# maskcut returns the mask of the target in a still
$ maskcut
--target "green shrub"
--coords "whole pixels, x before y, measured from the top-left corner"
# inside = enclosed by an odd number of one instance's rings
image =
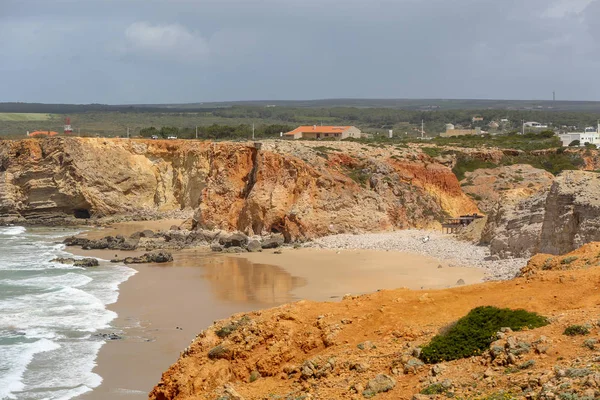
[[[565,265],[569,265],[570,264],[578,259],[578,257],[574,256],[569,256],[571,257],[567,257],[562,260],[561,259],[561,264]]]
[[[483,161],[478,159],[467,157],[459,157],[456,163],[454,168],[452,170],[454,174],[455,174],[459,181],[464,180],[466,172],[472,172],[478,169],[494,168],[499,166],[491,162]]]
[[[246,324],[250,321],[250,319],[247,315],[242,317],[239,321],[235,321],[216,330],[215,333],[219,338],[224,338],[228,336],[234,332],[240,327]]]
[[[447,391],[446,387],[444,387],[444,385],[440,383],[436,383],[430,385],[423,389],[422,389],[420,393],[424,395],[434,395],[446,393]]]
[[[563,334],[568,336],[587,335],[591,332],[590,331],[588,327],[581,325],[572,325],[567,327],[563,333]]]
[[[516,331],[526,327],[530,329],[548,325],[547,319],[537,314],[522,310],[501,309],[490,306],[473,308],[465,317],[458,320],[456,324],[445,333],[435,336],[428,345],[422,348],[420,358],[427,363],[434,363],[453,360],[478,355],[487,348],[495,338],[495,333],[503,327],[508,327]]]

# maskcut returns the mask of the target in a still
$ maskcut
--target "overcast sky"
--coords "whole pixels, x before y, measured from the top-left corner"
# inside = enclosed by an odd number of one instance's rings
[[[64,103],[160,103],[268,99],[377,98],[448,98],[551,99],[553,89],[561,100],[600,100],[600,0],[174,0],[0,0],[0,101]]]

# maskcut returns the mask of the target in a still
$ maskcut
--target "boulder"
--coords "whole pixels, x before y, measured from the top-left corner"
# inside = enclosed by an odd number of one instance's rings
[[[65,239],[63,242],[66,246],[83,246],[87,244],[90,240],[88,239],[75,237],[73,236]]]
[[[216,252],[222,252],[224,247],[217,243],[213,243],[211,246],[211,251]]]
[[[226,248],[233,247],[245,247],[248,242],[248,237],[241,233],[235,233],[228,236],[220,237],[218,242]]]
[[[82,258],[84,259],[79,259],[74,261],[73,265],[75,266],[82,267],[97,267],[99,264],[98,260],[94,258]]]
[[[283,235],[277,234],[279,235],[273,235],[267,238],[262,241],[262,248],[265,249],[270,249],[277,248],[283,245],[285,241]]]
[[[173,261],[172,253],[160,251],[162,252],[146,253],[141,256],[137,257],[127,257],[123,259],[114,259],[110,261],[114,263],[121,262],[128,264],[155,263],[164,263]]]
[[[99,263],[97,259],[93,258],[73,259],[75,258],[56,258],[52,260],[52,262],[56,262],[64,264],[72,265],[80,267],[95,267],[99,265]]]
[[[258,252],[262,250],[262,248],[261,243],[257,240],[251,240],[246,247],[248,252]]]
[[[379,374],[368,382],[366,389],[363,393],[363,396],[368,398],[373,396],[379,393],[386,392],[394,388],[396,384],[396,382],[393,378],[388,375],[384,374]]]

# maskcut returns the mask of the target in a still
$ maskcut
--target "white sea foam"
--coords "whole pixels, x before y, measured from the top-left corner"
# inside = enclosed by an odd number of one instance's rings
[[[27,343],[8,346],[0,346],[0,383],[0,399],[14,399],[18,398],[12,393],[24,390],[25,385],[22,381],[24,373],[36,354],[54,350],[60,348],[60,345],[47,339],[42,339],[32,343]]]
[[[0,227],[0,235],[8,235],[12,236],[19,235],[26,232],[26,228],[21,226],[11,226],[9,227]]]
[[[0,241],[0,399],[70,399],[91,390],[100,384],[102,378],[92,372],[98,352],[104,342],[91,336],[99,330],[108,328],[117,314],[106,309],[106,305],[117,301],[119,284],[135,274],[135,270],[122,266],[106,263],[97,268],[81,268],[50,261],[57,257],[73,257],[64,251],[65,246],[52,241],[60,236],[74,233],[63,230],[45,231],[39,228],[25,229],[21,227],[0,227],[0,234],[5,236]]]

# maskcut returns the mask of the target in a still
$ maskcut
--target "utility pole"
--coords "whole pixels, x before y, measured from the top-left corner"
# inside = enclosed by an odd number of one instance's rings
[[[127,137],[129,140],[130,135],[129,137],[129,127],[127,127]]]
[[[522,120],[522,135],[525,135],[525,120]]]
[[[195,129],[195,139],[198,139],[198,126],[196,126]]]
[[[421,123],[422,127],[420,128],[422,128],[421,131],[421,138],[425,137],[424,136],[424,120],[422,120],[422,125]]]
[[[252,127],[252,139],[254,142],[255,136],[255,125],[253,122]]]

